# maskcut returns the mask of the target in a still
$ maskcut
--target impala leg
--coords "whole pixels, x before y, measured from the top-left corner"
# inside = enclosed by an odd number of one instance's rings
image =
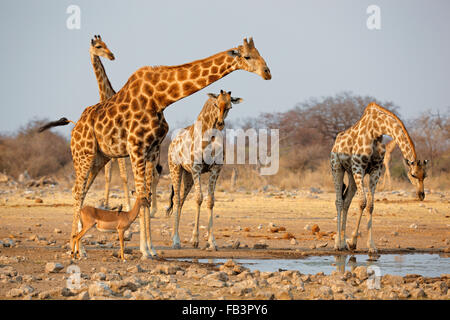
[[[217,247],[213,233],[213,216],[214,200],[215,200],[214,196],[216,184],[218,178],[221,170],[221,166],[214,166],[212,170],[211,169],[211,174],[209,179],[208,190],[208,194],[207,205],[210,211],[210,214],[208,226],[208,243],[210,248],[217,251]]]

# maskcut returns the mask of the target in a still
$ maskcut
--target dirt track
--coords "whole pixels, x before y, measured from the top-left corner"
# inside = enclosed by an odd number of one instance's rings
[[[144,269],[150,271],[167,258],[290,258],[322,254],[335,254],[333,235],[336,228],[334,194],[302,190],[294,192],[269,191],[264,193],[238,192],[233,193],[217,192],[214,219],[214,233],[219,250],[215,252],[204,249],[208,212],[204,205],[200,219],[200,249],[194,249],[189,242],[191,235],[195,209],[194,201],[189,197],[185,205],[181,219],[180,234],[182,249],[177,250],[171,249],[172,218],[166,218],[163,212],[167,202],[168,193],[159,194],[159,213],[151,222],[153,243],[161,260],[141,261],[138,249],[138,225],[137,220],[130,229],[134,231],[131,241],[126,241],[126,247],[131,249],[127,255],[128,263],[122,263],[114,256],[119,247],[116,234],[105,234],[92,229],[84,241],[89,259],[74,262],[81,268],[83,274],[92,275],[103,267],[118,273],[126,273],[127,269],[138,264]],[[18,257],[19,261],[0,262],[14,267],[19,275],[33,276],[38,280],[30,280],[33,287],[40,292],[51,289],[56,281],[62,287],[67,277],[64,273],[46,275],[44,269],[47,262],[59,262],[67,267],[71,262],[67,254],[72,215],[72,198],[69,190],[31,188],[14,190],[4,189],[0,199],[0,241],[12,243],[10,247],[0,248],[0,256],[11,258]],[[397,252],[449,252],[450,242],[450,193],[428,193],[424,202],[416,202],[410,192],[378,192],[376,196],[373,222],[375,243],[380,253]],[[354,228],[358,205],[354,202],[350,208],[347,226],[349,237]],[[0,285],[0,298],[4,298],[11,289],[17,287],[19,283],[4,280]],[[363,217],[361,232],[357,252],[366,252],[366,239],[365,217]],[[97,205],[103,191],[95,190],[90,192],[86,203]],[[122,194],[118,190],[113,193],[112,205],[120,203]],[[314,235],[306,226],[319,225],[320,231]],[[253,249],[255,244],[267,245],[267,249]],[[239,249],[232,249],[231,246],[237,239],[240,243]],[[207,294],[201,294],[196,298],[218,298]],[[193,264],[178,262],[183,270]],[[36,198],[42,199],[42,203],[36,203]],[[294,295],[295,299],[307,297]]]

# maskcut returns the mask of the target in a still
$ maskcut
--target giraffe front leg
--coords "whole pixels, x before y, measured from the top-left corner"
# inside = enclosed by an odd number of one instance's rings
[[[112,177],[111,170],[111,166],[113,161],[109,161],[105,166],[105,193],[103,205],[105,209],[108,209],[109,207],[109,199],[110,187],[111,175]]]
[[[145,164],[146,162],[142,154],[139,150],[130,153],[130,158],[132,165],[135,183],[136,194],[136,198],[148,198],[145,188]],[[139,215],[140,233],[140,250],[142,254],[142,259],[146,259],[151,258],[152,254],[149,249],[147,239],[150,230],[146,230],[149,226],[149,222],[147,222],[148,217],[147,216],[145,207],[141,207]]]
[[[368,215],[368,226],[367,224],[368,232],[368,238],[367,245],[369,249],[369,253],[376,253],[377,249],[373,240],[372,223],[372,218],[374,206],[374,196],[377,184],[381,175],[382,170],[382,166],[378,166],[370,175],[370,182],[369,180],[370,188],[370,197],[369,197],[367,210],[369,214]]]
[[[199,244],[199,224],[200,210],[203,199],[203,197],[201,189],[201,184],[200,175],[201,169],[199,170],[195,167],[191,170],[193,170],[192,176],[193,176],[195,191],[195,195],[197,207],[195,222],[195,224],[192,235],[191,242],[193,244],[194,248],[198,248]]]
[[[331,163],[332,173],[335,190],[336,195],[336,199],[335,203],[337,212],[337,233],[335,239],[335,250],[342,250],[346,248],[342,246],[342,240],[341,242],[342,234],[341,215],[343,207],[343,201],[342,197],[343,193],[343,185],[344,171],[340,164],[336,156],[332,154],[331,159]]]
[[[359,201],[359,214],[354,232],[353,231],[351,240],[347,241],[348,248],[351,250],[355,250],[357,246],[357,240],[361,218],[367,203],[366,198],[364,187],[364,183],[363,181],[364,175],[362,171],[356,168],[353,172],[353,176],[357,189],[357,194]]]
[[[217,168],[215,167],[211,170],[211,174],[209,179],[208,192],[208,200],[207,204],[210,211],[210,214],[208,226],[208,240],[209,248],[214,249],[212,250],[217,250],[217,247],[213,233],[213,216],[214,200],[215,200],[214,196],[216,183],[220,173],[221,167],[222,166],[217,166]]]
[[[119,168],[120,176],[122,181],[123,187],[126,203],[127,208],[126,211],[132,210],[131,209],[131,205],[129,196],[128,181],[126,166],[126,159],[124,158],[118,158],[117,161]],[[106,170],[105,168],[105,172],[106,174]]]
[[[342,249],[347,247],[346,228],[347,216],[350,205],[354,196],[356,192],[356,185],[354,179],[352,175],[348,175],[349,179],[349,184],[343,195],[343,202],[342,221],[342,225],[341,229],[343,233],[343,237],[341,240],[341,245]]]

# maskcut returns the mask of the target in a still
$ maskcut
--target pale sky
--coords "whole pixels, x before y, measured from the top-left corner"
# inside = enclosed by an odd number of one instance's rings
[[[0,132],[13,132],[33,118],[57,119],[63,116],[76,121],[85,108],[98,102],[98,89],[89,56],[90,38],[99,33],[116,57],[115,61],[103,61],[110,81],[117,92],[135,70],[145,65],[176,65],[203,58],[239,45],[244,37],[253,36],[256,46],[270,68],[273,76],[272,80],[264,81],[259,76],[238,70],[206,88],[170,106],[165,113],[171,129],[194,121],[207,98],[206,93],[224,89],[245,100],[229,113],[230,120],[257,115],[262,112],[276,112],[291,109],[297,103],[309,98],[333,95],[343,91],[351,91],[355,94],[373,96],[382,101],[390,100],[398,105],[401,119],[412,118],[427,109],[445,111],[450,105],[450,0],[417,1],[342,0],[274,1],[229,0],[225,1],[192,0],[188,1],[69,1],[55,0],[31,1],[1,0],[0,7],[1,73]],[[81,29],[71,31],[66,27],[67,7],[73,3],[81,8]],[[367,7],[373,3],[381,8],[381,30],[370,30],[366,27]],[[57,130],[68,136],[73,126],[66,126]]]

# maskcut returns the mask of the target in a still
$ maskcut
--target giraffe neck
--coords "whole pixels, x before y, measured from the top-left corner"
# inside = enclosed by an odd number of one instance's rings
[[[218,108],[217,110],[215,104],[216,100],[211,98],[206,101],[206,102],[202,110],[198,116],[196,121],[200,121],[202,125],[202,133],[203,133],[208,130],[214,128],[215,125],[217,121],[218,115]]]
[[[162,112],[167,107],[173,103],[186,97],[206,87],[234,71],[240,69],[237,58],[230,57],[227,50],[204,59],[177,66],[164,66],[151,68],[150,72],[144,77],[145,81],[155,89],[152,93],[153,98],[157,107],[158,111]]]
[[[96,77],[99,89],[100,101],[103,101],[109,98],[115,94],[115,92],[109,80],[103,65],[99,57],[100,56],[95,55],[91,53],[91,60]]]
[[[391,136],[396,145],[398,145],[401,151],[404,158],[411,161],[415,161],[417,157],[414,144],[409,135],[402,121],[395,115],[391,112],[387,110],[376,105],[373,105],[367,114],[372,118],[372,124],[374,135],[380,136],[384,134]]]

